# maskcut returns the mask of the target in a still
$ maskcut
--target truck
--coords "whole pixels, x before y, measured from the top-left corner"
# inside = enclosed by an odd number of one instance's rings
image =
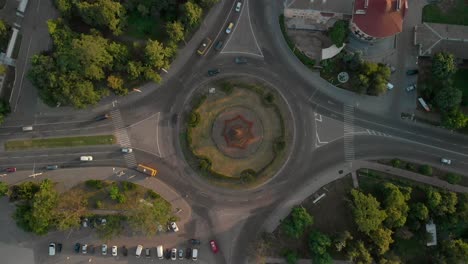
[[[206,51],[207,51],[210,46],[212,42],[212,40],[210,38],[206,37],[200,45],[197,51],[198,54],[200,55],[204,55]]]
[[[157,172],[157,170],[148,166],[142,164],[138,164],[137,168],[135,169],[138,171],[151,176],[156,176]]]

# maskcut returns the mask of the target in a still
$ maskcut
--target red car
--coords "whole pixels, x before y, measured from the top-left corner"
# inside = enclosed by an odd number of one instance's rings
[[[211,240],[210,242],[211,250],[214,252],[212,253],[217,253],[218,251],[218,247],[215,241],[213,240]]]
[[[5,171],[8,172],[16,172],[16,168],[14,167],[8,167],[10,168],[6,168]]]

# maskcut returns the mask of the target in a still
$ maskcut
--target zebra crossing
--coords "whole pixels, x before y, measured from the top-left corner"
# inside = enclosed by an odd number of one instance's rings
[[[367,134],[377,136],[392,137],[391,135],[381,132],[373,130],[367,129],[366,130]]]
[[[344,116],[344,145],[345,161],[348,162],[352,161],[355,159],[354,138],[354,107],[350,105],[344,105],[344,112],[343,110]]]
[[[115,134],[118,144],[122,147],[126,147],[130,148],[131,147],[131,143],[126,129],[120,113],[119,109],[115,109],[110,112],[112,122],[116,131],[115,130]],[[136,160],[135,155],[132,151],[132,153],[128,153],[124,155],[124,158],[126,162],[127,167],[132,168],[132,167],[136,167],[137,163]]]

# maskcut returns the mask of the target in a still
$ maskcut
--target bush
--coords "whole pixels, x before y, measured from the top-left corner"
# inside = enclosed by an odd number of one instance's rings
[[[252,169],[246,169],[241,172],[241,178],[240,176],[241,181],[245,183],[254,181],[257,175],[257,173]]]
[[[199,167],[202,171],[209,172],[211,169],[211,164],[212,166],[210,159],[209,159],[205,157],[204,158],[200,158],[199,161]]]
[[[423,165],[419,168],[419,172],[424,175],[428,176],[432,176],[433,172],[432,167],[428,165]]]
[[[445,180],[451,184],[458,184],[461,180],[462,179],[460,175],[453,173],[447,173],[445,177]]]
[[[196,127],[200,122],[200,114],[198,112],[194,111],[192,111],[189,116],[189,119],[188,123],[190,127]]]
[[[102,201],[98,200],[97,200],[95,205],[96,209],[100,209],[104,206],[103,205]]]
[[[348,26],[348,22],[343,20],[340,20],[335,22],[332,28],[330,28],[329,33],[330,38],[334,45],[335,44],[338,48],[342,47],[347,38],[348,33],[349,31]]]
[[[30,200],[33,198],[34,194],[38,192],[39,190],[39,185],[31,182],[25,182],[18,185],[16,185],[12,186],[11,191],[10,197],[10,201],[25,200]]]
[[[392,159],[391,162],[392,166],[396,168],[400,168],[401,166],[401,160],[397,159]]]
[[[414,172],[415,170],[416,172],[416,168],[415,165],[411,163],[407,163],[406,165],[406,169]]]
[[[87,180],[85,183],[86,186],[90,188],[101,189],[102,189],[104,184],[103,185],[103,181],[99,180],[95,180],[91,179],[92,180]]]
[[[1,197],[5,196],[8,192],[9,189],[8,184],[4,183],[5,182],[0,182],[0,197]]]
[[[147,197],[151,198],[152,199],[156,199],[160,198],[160,195],[152,190],[148,190],[147,193]]]
[[[263,99],[263,103],[268,106],[273,104],[275,100],[275,98],[273,94],[269,92],[261,99]]]
[[[124,182],[121,182],[122,186],[124,192],[127,191],[136,189],[136,184],[131,182],[126,181],[122,181]]]
[[[221,90],[228,95],[229,95],[233,92],[234,86],[232,83],[228,82],[223,82],[221,85]]]
[[[298,257],[298,253],[292,250],[284,250],[286,251],[282,254],[285,259],[287,264],[293,264],[297,263]]]

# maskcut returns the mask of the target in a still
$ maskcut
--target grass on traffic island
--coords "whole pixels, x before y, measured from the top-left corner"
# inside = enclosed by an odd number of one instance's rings
[[[287,144],[291,139],[291,134],[285,130],[285,122],[282,114],[286,108],[284,102],[280,101],[279,94],[259,84],[252,84],[237,82],[219,82],[215,93],[208,96],[200,95],[194,99],[192,103],[193,107],[186,118],[190,119],[190,113],[198,112],[199,121],[195,127],[188,125],[181,137],[181,145],[188,162],[198,173],[206,177],[210,182],[224,187],[235,188],[248,188],[256,186],[273,176],[286,160]],[[226,155],[218,149],[211,136],[214,121],[222,111],[233,107],[242,107],[250,110],[256,114],[263,129],[262,142],[255,152],[247,158],[233,158]],[[269,94],[274,95],[274,103],[266,105],[263,97]],[[275,148],[278,138],[283,139],[282,149]],[[205,168],[201,165],[206,157],[209,164]],[[249,175],[245,174],[246,169],[250,171]]]
[[[99,135],[97,136],[89,136],[69,137],[55,138],[35,139],[19,140],[7,141],[5,144],[5,150],[9,151],[16,150],[21,150],[43,148],[51,148],[74,147],[84,146],[99,145],[111,145],[116,143],[116,139],[114,135]]]
[[[466,0],[443,0],[438,3],[434,3],[424,6],[422,16],[422,21],[425,22],[446,24],[463,25],[468,25],[468,6]]]

